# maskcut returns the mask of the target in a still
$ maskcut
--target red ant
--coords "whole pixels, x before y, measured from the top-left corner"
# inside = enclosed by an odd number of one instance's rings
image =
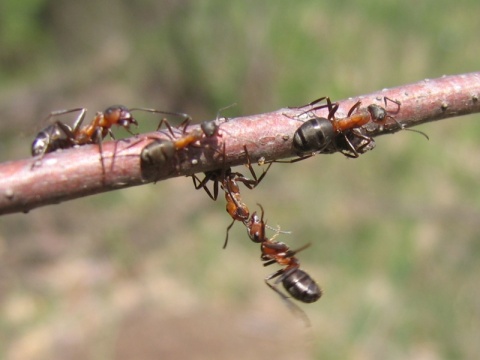
[[[187,129],[192,119],[189,115],[185,115],[185,120],[177,128],[183,128],[181,137],[173,140],[174,145],[176,150],[179,150],[185,148],[194,143],[200,140],[204,137],[211,138],[219,135],[219,131],[220,127],[218,124],[218,120],[220,116],[220,112],[236,104],[233,104],[226,107],[220,109],[217,113],[217,119],[209,121],[205,121],[200,124],[200,128],[197,128],[187,133]],[[157,128],[157,132],[161,127],[163,123],[166,126],[173,138],[175,138],[175,134],[172,127],[169,123],[167,119],[162,119]],[[149,110],[154,112],[156,110]]]
[[[294,255],[309,246],[308,244],[297,250],[292,250],[285,244],[274,240],[278,233],[269,240],[265,235],[265,230],[266,224],[264,220],[264,210],[262,206],[258,204],[261,210],[261,214],[260,218],[255,211],[249,220],[245,223],[249,237],[254,242],[261,244],[261,259],[264,263],[264,267],[276,263],[285,267],[271,274],[265,278],[265,283],[273,290],[284,300],[291,310],[296,312],[302,316],[308,325],[309,323],[307,315],[282,292],[278,288],[278,284],[281,282],[287,292],[294,298],[305,303],[311,303],[317,301],[322,295],[322,291],[308,273],[300,269],[300,262]],[[268,281],[277,278],[273,284]]]
[[[31,151],[33,156],[42,155],[60,149],[68,148],[80,145],[99,143],[108,134],[114,138],[111,128],[114,124],[123,127],[129,132],[133,134],[130,130],[130,125],[139,125],[132,115],[129,109],[121,105],[115,105],[108,108],[103,112],[98,112],[90,124],[82,126],[87,110],[84,108],[79,108],[68,110],[53,111],[48,118],[80,111],[78,116],[74,123],[73,128],[57,120],[56,122],[48,126],[37,134],[33,142]]]
[[[246,146],[244,144],[244,149],[247,159],[247,166],[253,178],[249,179],[239,172],[233,172],[231,167],[226,167],[226,163],[225,142],[223,148],[223,165],[222,169],[204,172],[204,177],[201,181],[194,173],[192,177],[196,190],[203,188],[212,200],[216,200],[218,196],[218,192],[219,184],[225,192],[226,206],[226,210],[232,218],[232,222],[227,228],[225,242],[223,248],[227,248],[229,232],[236,220],[245,223],[249,218],[249,210],[246,204],[242,201],[238,182],[242,182],[247,188],[252,189],[256,187],[262,180],[270,168],[271,163],[259,178],[257,176],[251,164],[251,160]],[[204,137],[212,137],[218,134],[219,127],[216,120],[212,121],[203,122],[200,127],[187,133],[188,122],[181,123],[183,136],[177,138],[173,129],[167,120],[163,119],[159,126],[165,124],[172,136],[172,140],[161,139],[157,139],[142,149],[141,156],[142,163],[148,166],[158,166],[172,159],[176,151],[186,148]],[[207,184],[209,181],[213,181],[213,193],[208,189]]]
[[[129,129],[132,124],[138,127],[138,123],[132,115],[132,111],[143,111],[173,115],[185,117],[187,121],[190,117],[186,114],[161,111],[150,109],[137,108],[129,109],[122,105],[109,106],[104,112],[98,112],[89,124],[82,126],[87,110],[83,108],[55,111],[50,114],[48,118],[75,112],[80,112],[72,127],[58,120],[38,133],[32,144],[32,155],[42,157],[46,154],[54,151],[58,149],[64,149],[89,144],[98,144],[102,158],[102,167],[104,167],[103,160],[102,141],[108,134],[112,139],[116,139],[111,129],[113,125],[121,126],[131,134],[136,135]],[[159,127],[161,126],[162,122],[160,122]]]
[[[332,104],[329,97],[322,97],[307,105],[314,105],[324,100],[328,101],[326,105],[317,106],[302,114],[328,107],[329,112],[328,119],[324,118],[315,117],[304,122],[297,130],[294,135],[293,142],[293,146],[296,152],[301,158],[292,161],[297,161],[310,156],[314,153],[332,153],[338,150],[347,157],[357,158],[362,153],[369,149],[369,145],[373,142],[372,138],[361,133],[358,129],[371,121],[382,124],[389,118],[398,124],[401,129],[417,132],[428,138],[426,134],[420,131],[411,129],[406,129],[404,125],[399,123],[393,116],[389,115],[387,110],[379,105],[373,104],[368,105],[367,108],[360,109],[361,102],[359,101],[351,107],[346,117],[338,119],[334,117],[339,107],[338,103]],[[388,100],[398,105],[397,113],[400,108],[400,102],[384,97],[385,107]]]
[[[181,136],[177,137],[176,133],[170,124],[167,119],[162,119],[157,128],[157,132],[163,124],[166,126],[171,136],[171,141],[162,139],[154,138],[155,141],[146,146],[142,151],[141,156],[142,161],[150,166],[156,165],[160,165],[173,158],[174,152],[185,148],[204,138],[212,138],[216,136],[221,136],[219,133],[220,126],[218,122],[222,111],[237,104],[233,104],[218,110],[216,120],[205,121],[200,124],[200,128],[196,128],[189,132],[187,132],[188,127],[192,119],[189,115],[180,113],[169,113],[152,109],[142,109],[147,111],[175,115],[184,117],[184,121],[175,130],[181,130]],[[218,180],[215,181],[215,195],[212,195],[205,185],[209,180],[219,179],[221,175],[219,171],[206,172],[206,178],[201,181],[194,174],[192,177],[196,189],[203,188],[212,199],[216,200],[218,193]]]
[[[211,138],[218,135],[219,126],[215,120],[203,122],[200,127],[188,132],[187,131],[188,126],[192,119],[187,115],[182,123],[176,129],[184,128],[181,130],[182,136],[178,137],[167,119],[162,119],[157,128],[157,130],[161,128],[162,124],[165,124],[171,136],[171,140],[155,138],[153,139],[155,140],[143,148],[140,156],[143,166],[147,168],[158,167],[173,159],[176,152],[177,151],[184,149],[205,137],[207,138]],[[199,187],[204,187],[210,197],[213,197],[203,183]],[[192,176],[195,186],[198,179],[194,174]],[[215,197],[216,198],[219,189],[217,188]],[[148,110],[154,112],[156,110]]]

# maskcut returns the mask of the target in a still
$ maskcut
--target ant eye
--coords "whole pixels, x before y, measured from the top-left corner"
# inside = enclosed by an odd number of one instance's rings
[[[110,108],[107,108],[104,112],[105,115],[110,115],[115,109],[112,107],[108,107]]]

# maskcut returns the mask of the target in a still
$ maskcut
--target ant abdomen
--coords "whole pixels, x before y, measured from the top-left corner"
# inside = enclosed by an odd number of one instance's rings
[[[304,271],[298,268],[295,268],[291,270],[286,272],[282,277],[282,283],[286,291],[296,299],[305,303],[311,303],[317,301],[322,295],[322,291],[313,279]]]
[[[298,156],[301,156],[321,151],[332,143],[336,135],[332,122],[328,119],[315,117],[315,118],[305,121],[296,131],[293,138],[293,146]]]
[[[59,149],[65,149],[71,147],[71,141],[64,131],[71,132],[71,128],[65,124],[60,125],[56,124],[53,124],[48,126],[40,132],[37,135],[32,143],[31,150],[32,156],[38,156],[47,153],[55,151]]]
[[[174,144],[172,141],[164,139],[156,139],[156,140],[143,148],[140,156],[142,164],[149,166],[155,166],[159,167],[165,164],[172,159],[175,153],[175,149]]]

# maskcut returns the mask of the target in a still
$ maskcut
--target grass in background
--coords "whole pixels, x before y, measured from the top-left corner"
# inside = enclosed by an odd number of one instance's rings
[[[473,358],[478,352],[479,244],[478,139],[480,132],[474,116],[423,125],[431,140],[406,132],[376,139],[378,148],[354,161],[337,154],[310,159],[293,165],[275,165],[257,190],[241,192],[252,210],[259,201],[265,208],[269,223],[294,232],[280,237],[294,248],[310,241],[313,246],[299,254],[302,264],[326,291],[319,303],[303,306],[314,323],[312,344],[304,345],[304,333],[295,328],[296,321],[262,279],[275,270],[261,267],[258,246],[251,243],[240,225],[234,227],[228,249],[222,250],[225,228],[230,221],[221,199],[214,203],[200,191],[194,191],[190,179],[177,179],[66,203],[0,219],[0,344],[0,357],[12,358],[126,358],[129,351],[115,352],[127,342],[137,358],[147,348],[168,358],[181,353],[181,347],[154,347],[168,332],[187,336],[189,327],[210,335],[209,340],[185,339],[193,354],[232,358],[251,348],[258,359],[270,356],[289,358]],[[265,112],[285,106],[302,104],[324,95],[337,99],[446,74],[478,71],[478,1],[408,3],[335,1],[265,2],[219,1],[189,2],[117,1],[113,4],[39,1],[17,8],[11,0],[2,5],[0,40],[2,47],[0,74],[2,81],[0,104],[3,160],[29,156],[30,127],[54,109],[87,106],[91,115],[114,103],[190,113],[196,121],[215,118],[218,108],[237,102],[227,116]],[[130,343],[124,329],[131,323],[146,331],[157,315],[160,319],[151,330]],[[154,129],[157,122],[146,117],[142,130]],[[221,320],[214,329],[205,324],[220,313]],[[6,141],[16,133],[25,134],[21,141]]]

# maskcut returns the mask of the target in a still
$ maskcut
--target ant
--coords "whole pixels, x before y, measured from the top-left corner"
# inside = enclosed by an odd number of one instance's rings
[[[80,145],[93,144],[98,144],[100,149],[102,168],[105,173],[103,158],[102,140],[108,135],[115,139],[110,127],[114,125],[120,126],[124,128],[131,134],[130,127],[132,125],[139,126],[129,109],[121,105],[109,106],[104,112],[98,112],[90,124],[82,126],[87,110],[84,108],[79,108],[68,110],[61,110],[52,112],[48,118],[75,112],[80,112],[72,127],[58,120],[41,131],[37,135],[32,143],[31,150],[32,156],[40,156],[32,165],[32,168],[48,153],[61,149],[65,149]]]
[[[265,230],[266,224],[264,220],[264,210],[262,206],[258,204],[261,210],[260,218],[255,211],[246,223],[245,223],[249,237],[253,242],[261,244],[261,258],[265,267],[276,263],[285,267],[271,274],[265,278],[265,283],[283,299],[291,310],[298,313],[303,317],[307,324],[309,324],[306,314],[283,293],[278,288],[278,284],[281,282],[286,291],[294,298],[305,303],[311,303],[317,301],[322,295],[322,291],[309,274],[299,268],[300,264],[299,260],[294,255],[311,245],[307,244],[299,249],[295,250],[291,250],[287,245],[281,242],[273,241],[280,231],[277,231],[276,235],[269,240],[265,235]],[[277,278],[272,284],[270,280]]]
[[[179,150],[185,148],[194,143],[200,140],[204,137],[209,138],[216,136],[220,136],[219,133],[220,126],[218,124],[218,120],[220,116],[220,112],[237,104],[233,104],[226,107],[219,109],[217,113],[217,117],[215,120],[205,121],[200,124],[200,128],[197,128],[187,133],[187,129],[193,118],[185,114],[175,114],[178,115],[182,115],[186,118],[177,128],[183,128],[181,137],[173,141],[175,146],[176,150]],[[169,123],[167,119],[162,119],[157,128],[157,132],[161,127],[163,123],[166,126],[173,138],[175,138],[175,134],[172,127]],[[156,112],[155,110],[149,108],[149,111]]]
[[[162,119],[157,128],[157,132],[164,123],[172,137],[170,142],[156,138],[154,142],[146,146],[142,152],[141,159],[152,165],[155,163],[163,163],[167,160],[172,158],[175,151],[185,149],[189,146],[205,138],[212,138],[216,136],[221,136],[219,132],[220,128],[218,121],[220,118],[220,112],[237,104],[231,104],[229,106],[219,109],[215,120],[205,121],[200,124],[200,128],[196,128],[189,132],[187,132],[188,127],[192,120],[189,115],[180,113],[169,113],[152,109],[143,109],[147,111],[170,114],[184,117],[184,121],[175,129],[181,130],[181,136],[177,137],[172,127],[166,118]],[[221,176],[214,171],[205,173],[207,178],[201,181],[194,174],[192,177],[196,190],[203,187],[212,199],[216,200],[218,193],[218,180],[216,183],[215,195],[212,195],[205,185],[208,181]],[[197,181],[200,183],[198,186]]]
[[[243,183],[248,189],[253,189],[260,184],[270,168],[272,163],[263,172],[258,178],[252,166],[250,156],[245,144],[244,149],[246,155],[247,161],[246,165],[254,179],[250,179],[238,172],[233,172],[231,168],[226,166],[225,142],[223,149],[223,165],[222,169],[210,171],[204,173],[205,177],[201,180],[194,174],[192,177],[196,190],[203,188],[212,200],[216,200],[218,196],[218,192],[219,184],[225,192],[226,206],[226,210],[232,218],[232,221],[227,228],[225,241],[223,247],[225,249],[228,243],[229,232],[236,220],[246,224],[250,215],[248,207],[241,199],[239,182]],[[213,194],[206,186],[209,181],[213,181]]]
[[[161,128],[162,124],[165,124],[170,134],[170,140],[155,138],[153,139],[155,140],[143,148],[140,156],[142,163],[147,165],[149,167],[161,165],[172,159],[177,151],[184,149],[205,137],[210,138],[219,135],[219,126],[215,120],[202,122],[200,127],[188,132],[187,131],[188,126],[192,119],[187,115],[182,123],[176,129],[182,128],[180,137],[177,137],[174,130],[167,119],[162,119],[157,128],[157,131]],[[195,186],[198,179],[194,174],[192,176]],[[208,189],[201,184],[199,188],[203,186],[211,198],[212,196]],[[154,110],[149,110],[153,112]],[[218,194],[218,189],[216,191]]]
[[[220,183],[224,191],[228,192],[228,186],[226,185],[228,182],[237,181],[243,182],[249,189],[253,189],[263,180],[271,165],[271,163],[259,178],[257,176],[251,164],[251,159],[245,144],[244,149],[246,155],[247,161],[246,165],[254,179],[249,179],[239,172],[232,172],[231,167],[226,167],[226,160],[225,143],[222,151],[223,165],[221,169],[217,169],[212,171],[208,171],[204,173],[204,177],[201,181],[196,175],[192,175],[194,185],[197,190],[203,188],[211,199],[215,201],[218,197],[218,188]],[[213,181],[213,194],[206,186],[209,181]],[[232,182],[232,188],[236,187]],[[238,188],[237,184],[236,188]]]
[[[121,126],[132,135],[136,135],[130,129],[131,125],[139,126],[131,111],[143,111],[181,116],[187,119],[191,118],[186,114],[161,111],[151,109],[137,108],[129,109],[122,105],[115,105],[108,107],[104,112],[97,112],[93,119],[89,124],[82,126],[87,110],[86,108],[79,108],[68,110],[61,110],[52,112],[47,119],[74,112],[80,112],[74,123],[73,127],[57,120],[38,133],[32,144],[31,151],[33,156],[40,156],[41,160],[45,154],[61,149],[65,149],[88,144],[98,144],[100,149],[102,164],[104,171],[102,141],[108,134],[112,139],[116,139],[111,129],[113,125]],[[162,122],[160,122],[159,127],[161,126]]]
[[[308,111],[313,111],[328,107],[329,113],[327,118],[319,117],[315,117],[304,122],[297,130],[294,135],[293,144],[295,151],[300,158],[292,161],[301,160],[311,156],[315,153],[332,153],[338,150],[347,157],[357,158],[361,154],[369,149],[369,145],[373,142],[373,138],[365,135],[360,132],[359,128],[372,121],[383,125],[389,117],[398,124],[401,129],[417,132],[429,139],[427,135],[421,131],[410,129],[406,129],[404,125],[399,123],[393,116],[389,115],[387,109],[375,104],[370,104],[366,108],[360,109],[361,101],[359,101],[352,106],[348,112],[346,117],[338,119],[334,117],[339,107],[339,103],[331,103],[330,97],[322,97],[307,105],[314,105],[324,100],[328,101],[326,105],[317,106]],[[387,105],[387,100],[394,103],[398,106],[397,113],[400,108],[400,102],[384,96],[385,108]]]
[[[179,126],[174,128],[165,118],[161,120],[157,127],[157,132],[164,124],[168,131],[166,134],[170,139],[161,138],[150,136],[154,141],[149,144],[142,149],[140,157],[145,178],[149,178],[156,172],[151,170],[157,168],[167,162],[173,160],[179,150],[186,149],[190,146],[197,146],[196,143],[205,138],[221,137],[219,121],[221,111],[233,105],[220,109],[215,120],[205,121],[201,123],[199,128],[188,131],[192,118],[186,114],[176,113],[167,113],[184,117],[184,121]],[[222,177],[220,171],[205,172],[206,178],[200,181],[196,175],[191,175],[195,186],[198,189],[203,187],[211,199],[216,199],[218,195],[218,181],[215,181],[215,191],[213,196],[205,184],[210,180],[219,179]],[[145,109],[146,111],[164,113],[166,112],[151,109]],[[211,145],[206,145],[202,148],[207,149]],[[214,139],[215,143],[218,139]],[[128,147],[135,145],[133,144]]]
[[[80,112],[72,127],[57,120],[53,124],[48,126],[37,134],[32,144],[31,151],[33,156],[41,156],[59,149],[71,148],[77,145],[93,144],[100,143],[102,139],[109,135],[114,139],[111,127],[115,125],[123,127],[130,133],[134,135],[130,130],[131,125],[138,125],[130,110],[124,106],[120,105],[109,106],[104,112],[98,112],[90,124],[82,126],[87,110],[84,108],[79,108],[68,110],[61,110],[52,112],[48,118],[75,112]]]
[[[140,155],[141,162],[150,166],[157,166],[161,164],[164,164],[171,159],[172,159],[175,153],[175,145],[173,141],[165,139],[158,139],[158,138],[143,148]]]

